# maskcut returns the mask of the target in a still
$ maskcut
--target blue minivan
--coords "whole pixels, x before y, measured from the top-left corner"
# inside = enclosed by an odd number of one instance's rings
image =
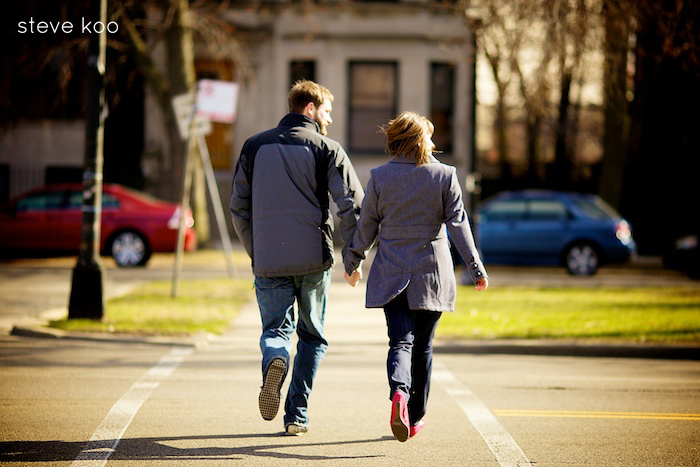
[[[597,195],[548,191],[525,190],[501,193],[483,202],[478,212],[476,220],[477,242],[484,261],[488,264],[562,265],[573,275],[594,275],[601,264],[626,263],[634,253],[636,248],[629,223]]]

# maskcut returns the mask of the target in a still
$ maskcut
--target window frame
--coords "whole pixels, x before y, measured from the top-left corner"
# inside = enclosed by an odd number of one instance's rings
[[[447,147],[441,147],[436,140],[437,151],[442,151],[441,157],[453,157],[455,150],[455,123],[456,107],[455,103],[456,99],[457,64],[452,62],[432,61],[430,64],[430,73],[429,77],[430,81],[430,87],[429,118],[436,127],[436,133],[438,129],[434,113],[437,109],[435,105],[435,85],[434,85],[436,74],[435,70],[441,66],[449,70],[450,79],[449,96],[449,101],[452,103],[448,109],[447,122],[448,133],[447,134]]]
[[[360,155],[374,155],[385,152],[385,144],[380,148],[376,148],[370,149],[353,147],[353,111],[356,109],[352,106],[354,85],[352,78],[353,70],[353,66],[360,65],[380,65],[391,66],[393,70],[393,106],[390,112],[390,118],[395,117],[398,109],[399,95],[399,61],[395,60],[349,60],[347,66],[348,99],[347,112],[347,143],[348,151]],[[388,121],[381,124],[388,123]]]
[[[310,80],[316,82],[316,75],[317,61],[314,59],[290,59],[288,62],[289,85],[290,89],[298,80],[303,79]],[[295,78],[295,73],[294,68],[296,64],[302,65],[302,67],[308,66],[310,63],[311,77],[306,77],[304,76],[299,78]]]

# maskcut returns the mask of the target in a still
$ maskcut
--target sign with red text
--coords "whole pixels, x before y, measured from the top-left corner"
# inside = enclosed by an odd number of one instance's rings
[[[225,123],[231,123],[235,120],[238,95],[238,84],[233,82],[213,80],[200,80],[198,84],[196,106],[196,113],[198,117],[202,117],[214,122]]]

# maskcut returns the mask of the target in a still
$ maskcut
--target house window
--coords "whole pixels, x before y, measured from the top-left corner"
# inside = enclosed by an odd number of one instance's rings
[[[453,153],[454,115],[455,87],[455,68],[453,64],[433,63],[431,67],[430,119],[435,126],[435,132],[433,136],[433,140],[437,149],[447,155]]]
[[[397,63],[377,62],[350,62],[349,67],[349,147],[351,151],[366,152],[372,152],[383,151],[386,145],[385,137],[379,129],[395,116],[397,105]]]
[[[315,61],[310,60],[308,61],[299,60],[295,60],[290,62],[289,73],[290,71],[290,88],[298,81],[303,79],[308,80],[315,81]]]

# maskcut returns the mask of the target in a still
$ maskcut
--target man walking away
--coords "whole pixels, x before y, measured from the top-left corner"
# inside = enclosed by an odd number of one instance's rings
[[[308,431],[308,402],[316,372],[329,344],[323,335],[325,313],[330,283],[330,269],[333,263],[333,221],[329,204],[329,192],[338,207],[339,225],[344,255],[354,234],[364,193],[350,161],[340,144],[326,136],[331,119],[333,96],[328,89],[314,82],[304,80],[296,83],[288,93],[289,113],[282,119],[277,127],[249,138],[243,146],[234,175],[230,205],[234,228],[252,261],[256,293],[263,328],[260,343],[262,358],[263,382],[259,398],[260,413],[265,420],[272,420],[276,416],[280,401],[280,390],[290,366],[290,340],[296,328],[298,344],[285,406],[284,424],[286,434],[299,435]],[[295,299],[297,303],[298,317],[294,313]]]

